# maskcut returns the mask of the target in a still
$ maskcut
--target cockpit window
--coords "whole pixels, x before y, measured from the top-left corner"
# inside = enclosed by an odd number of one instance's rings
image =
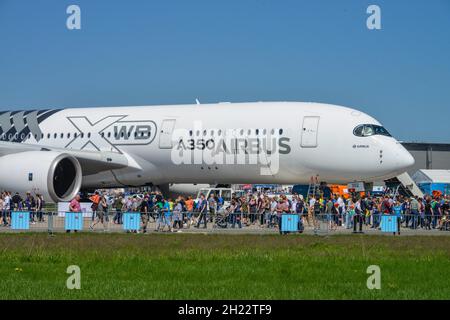
[[[368,124],[363,124],[365,125],[360,125],[356,127],[353,132],[355,136],[364,137],[375,135],[382,135],[391,137],[390,133],[383,127],[378,125]]]

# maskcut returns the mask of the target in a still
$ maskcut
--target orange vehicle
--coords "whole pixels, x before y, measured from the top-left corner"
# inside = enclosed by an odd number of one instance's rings
[[[332,193],[332,194],[336,194],[346,199],[347,199],[351,196],[350,195],[347,191],[347,186],[345,185],[339,185],[333,184],[335,185],[329,185],[330,189]]]
[[[329,185],[330,191],[331,189],[332,194],[336,194],[344,198],[345,199],[347,199],[351,197],[351,193],[348,190],[348,186],[346,185],[342,185],[332,184],[334,185]],[[365,192],[359,192],[359,196],[365,196]]]

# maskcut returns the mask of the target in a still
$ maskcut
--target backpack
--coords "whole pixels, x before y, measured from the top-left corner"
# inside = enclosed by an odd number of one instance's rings
[[[361,200],[360,205],[362,213],[363,211],[364,213],[367,207],[366,200]]]
[[[303,202],[300,201],[296,203],[296,211],[297,213],[301,213],[303,210]]]
[[[382,203],[382,209],[383,213],[389,213],[390,211],[390,206],[388,201],[386,200],[385,199]]]

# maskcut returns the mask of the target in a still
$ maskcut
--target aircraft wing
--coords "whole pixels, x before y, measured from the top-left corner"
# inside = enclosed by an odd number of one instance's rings
[[[82,167],[83,175],[89,175],[104,171],[124,168],[129,166],[129,158],[124,154],[115,152],[101,151],[75,150],[59,148],[38,146],[37,145],[17,143],[13,142],[0,141],[0,157],[10,154],[15,154],[30,151],[53,151],[71,155],[77,159]]]

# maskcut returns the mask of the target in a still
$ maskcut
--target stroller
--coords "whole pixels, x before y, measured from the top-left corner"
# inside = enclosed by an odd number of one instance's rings
[[[215,218],[214,224],[214,228],[227,228],[228,224],[227,220],[228,216],[228,213],[226,209],[222,208],[221,209],[217,211]]]
[[[450,231],[450,220],[448,215],[444,215],[441,220],[440,228],[439,229],[443,231]]]

